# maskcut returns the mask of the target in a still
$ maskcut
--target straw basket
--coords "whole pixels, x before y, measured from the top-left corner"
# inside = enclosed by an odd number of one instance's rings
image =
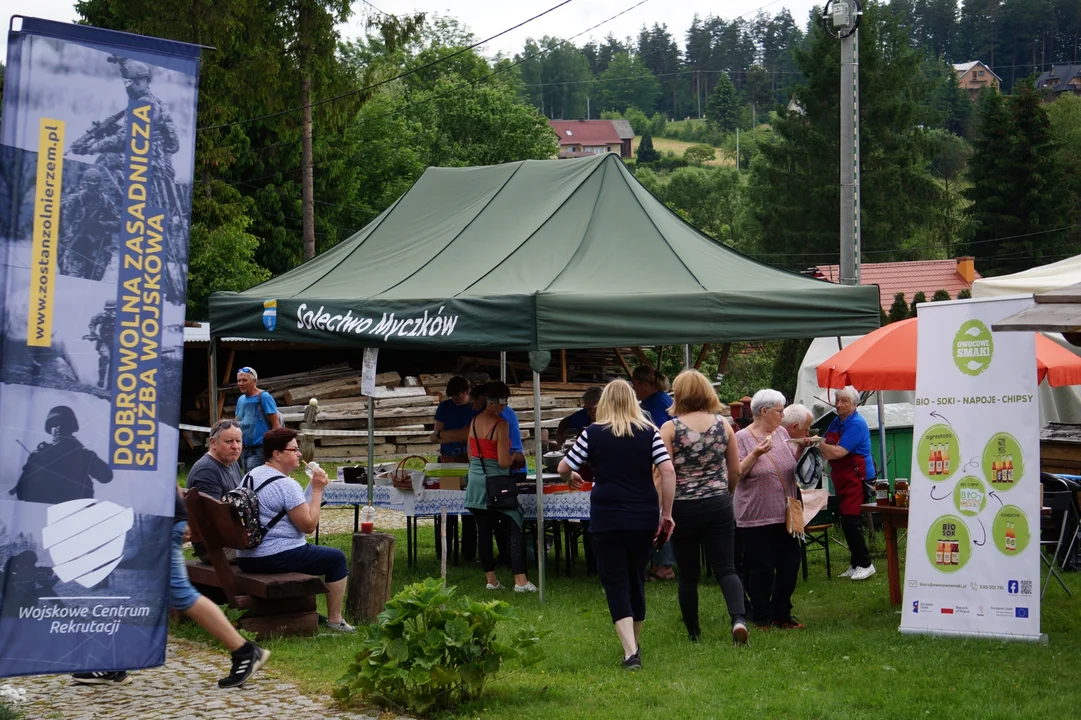
[[[401,459],[394,470],[390,473],[393,487],[400,490],[405,490],[409,491],[413,490],[412,473],[418,471],[423,472],[428,460],[425,457],[417,455],[411,455]],[[407,468],[407,463],[411,461],[419,461],[421,467],[414,469]]]

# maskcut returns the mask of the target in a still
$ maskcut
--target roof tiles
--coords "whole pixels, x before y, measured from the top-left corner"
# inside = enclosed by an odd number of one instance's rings
[[[911,303],[915,293],[921,291],[930,299],[937,290],[946,290],[954,299],[961,290],[971,290],[971,285],[958,273],[958,261],[953,259],[946,260],[914,261],[887,263],[865,263],[860,265],[860,285],[879,285],[881,306],[888,311],[897,293],[904,292],[906,302]],[[833,282],[839,282],[839,265],[822,265],[815,268],[815,276]],[[978,272],[973,271],[975,280],[981,277]]]

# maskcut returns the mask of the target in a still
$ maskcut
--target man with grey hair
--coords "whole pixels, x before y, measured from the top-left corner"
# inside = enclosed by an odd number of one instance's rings
[[[591,386],[583,394],[581,400],[582,408],[569,416],[562,419],[557,427],[556,436],[557,441],[561,446],[566,438],[568,431],[572,431],[577,435],[596,421],[596,409],[603,391],[603,386]]]
[[[867,579],[876,573],[864,536],[861,507],[865,497],[864,482],[877,476],[871,452],[870,432],[866,422],[856,410],[861,396],[855,388],[848,386],[835,392],[836,417],[827,429],[824,442],[820,447],[823,456],[829,463],[834,490],[840,501],[841,524],[851,555],[850,568],[840,575],[859,581]]]
[[[790,437],[794,439],[802,439],[808,437],[810,429],[814,419],[811,411],[805,406],[801,404],[792,404],[785,408],[781,424],[788,432]]]
[[[187,489],[204,493],[219,501],[226,493],[238,487],[243,479],[238,462],[242,451],[242,431],[240,423],[229,418],[217,421],[211,429],[208,452],[193,465],[187,476],[186,485]],[[203,544],[195,542],[192,547],[203,562],[210,563]],[[235,550],[225,551],[230,560],[235,556]]]

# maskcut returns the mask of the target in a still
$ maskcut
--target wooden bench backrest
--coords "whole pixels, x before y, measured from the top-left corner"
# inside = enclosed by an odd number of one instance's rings
[[[189,524],[193,526],[193,533],[199,536],[206,549],[224,592],[230,604],[235,606],[236,588],[233,570],[224,553],[224,548],[246,548],[247,537],[235,508],[204,493],[189,491],[184,498],[189,518]]]

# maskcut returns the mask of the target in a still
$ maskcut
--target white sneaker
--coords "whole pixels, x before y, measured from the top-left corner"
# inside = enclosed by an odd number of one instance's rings
[[[491,591],[503,590],[505,588],[498,581],[495,585],[491,584],[490,583],[486,584],[486,590]]]
[[[847,571],[841,573],[839,577],[850,577],[856,572],[857,568],[854,566],[850,566]]]
[[[851,576],[852,581],[858,581],[868,579],[876,573],[876,570],[872,563],[869,567],[857,568]]]
[[[526,582],[526,584],[522,585],[515,585],[514,590],[517,593],[528,593],[537,592],[538,590],[536,586],[530,582]]]

